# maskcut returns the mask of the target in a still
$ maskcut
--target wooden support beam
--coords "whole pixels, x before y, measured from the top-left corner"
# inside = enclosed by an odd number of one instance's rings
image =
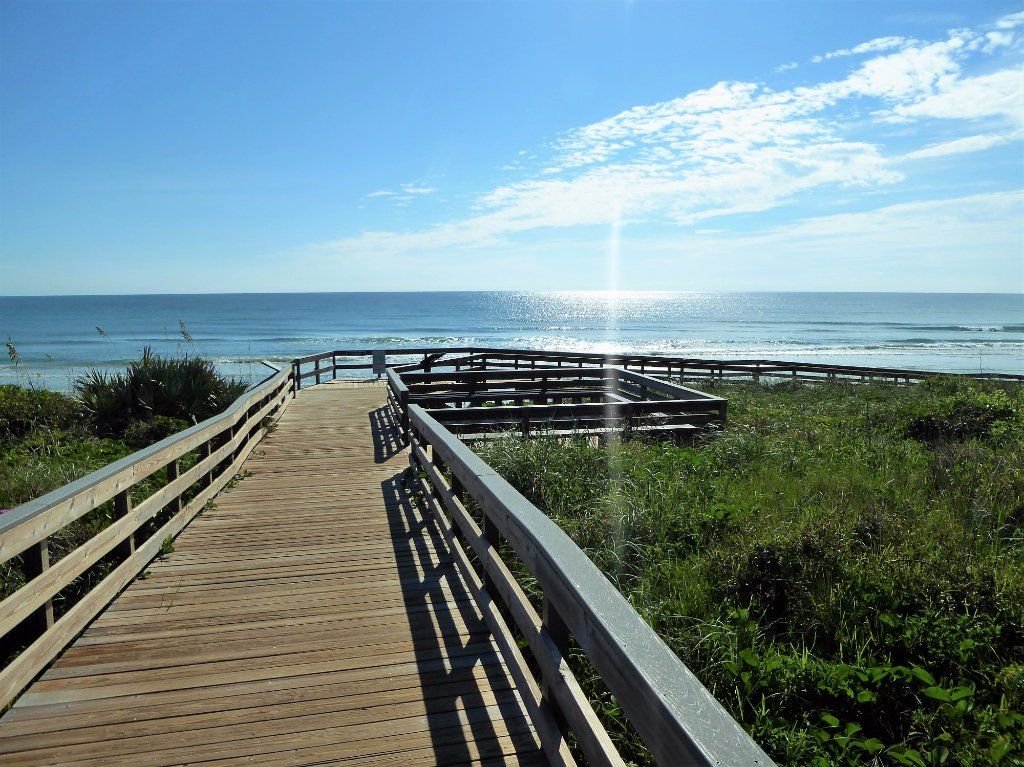
[[[24,577],[30,589],[31,581],[40,576],[49,568],[48,540],[44,539],[31,547],[23,553],[23,561]],[[47,599],[44,604],[34,611],[23,623],[25,638],[31,641],[45,633],[54,623],[54,615],[52,599]]]
[[[132,509],[131,489],[129,488],[117,494],[114,499],[115,511],[115,519],[121,519],[128,516]],[[123,560],[128,558],[134,554],[135,550],[135,532],[130,532],[126,537],[122,543],[118,545],[115,549],[119,560]]]

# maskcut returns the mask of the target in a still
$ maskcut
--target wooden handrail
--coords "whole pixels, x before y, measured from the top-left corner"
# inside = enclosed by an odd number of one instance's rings
[[[529,626],[531,619],[521,604],[508,606],[527,639],[543,634],[562,650],[552,650],[551,641],[545,643],[546,662],[539,663],[546,685],[564,686],[564,631],[573,635],[646,745],[661,765],[764,767],[774,764],[569,537],[553,522],[424,409],[414,404],[409,406],[412,462],[424,493],[437,499],[463,530],[464,537],[491,577],[501,578],[501,568],[495,567],[497,535],[504,539],[535,578],[544,595],[545,607],[541,629]],[[473,499],[484,515],[484,530],[493,527],[494,532],[483,546],[479,530],[467,525],[464,510],[437,468],[446,466],[455,484]],[[550,676],[556,667],[563,681]]]
[[[288,368],[240,397],[223,412],[0,516],[0,563],[22,554],[26,583],[0,603],[0,635],[9,638],[20,629],[29,646],[0,671],[0,707],[5,706],[158,554],[166,538],[175,536],[234,475],[264,433],[262,421],[285,407],[294,388],[293,372]],[[111,499],[115,505],[115,520],[53,565],[49,564],[48,537]],[[104,557],[116,551],[121,562],[57,620],[53,616],[53,598]],[[132,488],[163,468],[167,482],[133,507]],[[165,509],[171,516],[145,541],[136,540],[138,529]],[[180,459],[198,449],[199,461],[182,473]]]
[[[712,359],[653,354],[602,354],[586,352],[551,351],[487,347],[414,347],[383,350],[390,356],[423,356],[423,362],[391,365],[401,372],[420,370],[430,371],[432,367],[441,367],[494,368],[506,365],[523,370],[565,369],[566,364],[577,368],[619,366],[645,373],[654,372],[663,376],[681,378],[686,374],[745,378],[810,376],[812,380],[839,377],[857,380],[877,379],[901,382],[921,381],[936,376],[949,376],[969,379],[1024,382],[1024,375],[1007,373],[957,373],[896,368],[825,364],[766,359]],[[337,357],[372,357],[373,349],[350,349],[324,352],[292,360],[292,366],[298,381],[317,376],[317,369],[302,371],[302,366],[313,364],[332,358],[331,366],[318,365],[320,377],[340,370],[368,370],[373,367],[371,362],[337,364]]]

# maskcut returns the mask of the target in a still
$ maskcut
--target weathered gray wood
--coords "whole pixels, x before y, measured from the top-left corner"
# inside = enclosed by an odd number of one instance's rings
[[[493,519],[501,534],[535,577],[546,595],[617,699],[625,714],[661,765],[769,765],[773,763],[635,611],[568,536],[426,412],[416,405],[410,405],[411,428],[430,443],[433,453],[440,456],[485,513]]]

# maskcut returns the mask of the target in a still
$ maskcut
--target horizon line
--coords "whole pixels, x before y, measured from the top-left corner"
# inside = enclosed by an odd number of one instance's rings
[[[339,295],[396,294],[401,295],[424,294],[492,293],[575,294],[607,294],[708,295],[770,294],[783,295],[799,294],[872,295],[949,295],[1024,296],[1024,291],[918,291],[896,290],[729,290],[595,289],[437,289],[433,290],[288,291],[189,292],[143,293],[4,294],[0,294],[0,299],[43,298],[98,298],[230,296]]]

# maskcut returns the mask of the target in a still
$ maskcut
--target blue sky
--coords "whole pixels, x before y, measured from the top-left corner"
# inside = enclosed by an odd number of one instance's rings
[[[1017,2],[884,2],[192,3],[8,2],[0,4],[0,294],[30,294],[360,290],[546,289],[1024,291],[1024,4]]]

